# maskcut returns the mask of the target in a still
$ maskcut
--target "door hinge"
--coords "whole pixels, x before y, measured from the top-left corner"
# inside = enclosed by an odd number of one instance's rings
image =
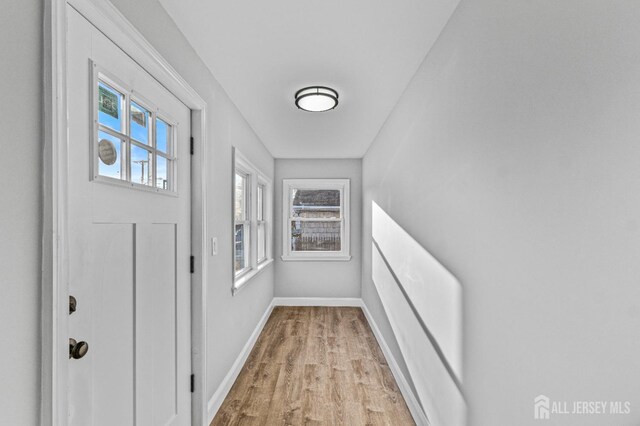
[[[190,152],[192,156],[194,153],[194,139],[192,136],[190,139]]]
[[[195,272],[195,258],[194,256],[190,256],[190,272],[193,273]]]
[[[195,390],[195,376],[193,373],[190,378],[191,392],[192,394]]]

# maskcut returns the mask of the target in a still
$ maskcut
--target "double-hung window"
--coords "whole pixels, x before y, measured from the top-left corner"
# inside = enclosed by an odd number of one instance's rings
[[[283,179],[283,252],[282,257],[283,261],[298,260],[333,260],[346,261],[350,260],[349,241],[349,179]]]
[[[267,192],[265,183],[260,183],[259,181],[257,188],[257,260],[259,264],[267,259],[267,228],[268,222],[266,221],[265,206],[266,208],[265,197]]]
[[[234,224],[234,268],[236,275],[240,275],[247,271],[250,267],[250,261],[249,257],[250,249],[251,224],[250,217],[250,196],[249,185],[250,175],[246,174],[242,170],[236,169],[235,176]]]
[[[271,181],[236,149],[234,149],[234,189],[233,212],[234,216],[233,231],[233,259],[234,281],[233,291],[235,292],[272,261],[271,248],[272,223],[271,216]]]

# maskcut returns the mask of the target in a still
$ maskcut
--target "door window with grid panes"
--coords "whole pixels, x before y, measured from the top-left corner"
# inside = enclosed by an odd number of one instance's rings
[[[175,126],[174,122],[156,106],[145,100],[142,95],[133,92],[109,76],[107,72],[96,67],[94,74],[94,81],[96,138],[94,146],[93,165],[93,180],[122,184],[132,187],[170,193],[175,191],[176,160],[174,156]]]

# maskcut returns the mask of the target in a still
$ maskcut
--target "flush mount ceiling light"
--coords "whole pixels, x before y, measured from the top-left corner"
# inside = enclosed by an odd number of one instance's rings
[[[321,112],[333,109],[338,105],[338,93],[334,90],[330,88],[321,86],[312,86],[310,87],[306,87],[296,92],[295,97],[295,103],[298,108],[306,111],[315,112]]]

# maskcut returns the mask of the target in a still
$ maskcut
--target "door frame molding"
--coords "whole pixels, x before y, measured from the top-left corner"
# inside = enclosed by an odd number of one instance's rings
[[[196,273],[191,275],[191,358],[192,372],[197,379],[192,397],[192,425],[207,426],[206,376],[206,333],[207,231],[206,220],[207,194],[206,190],[208,147],[206,139],[207,104],[200,96],[121,13],[107,0],[52,0],[44,2],[44,60],[43,73],[44,95],[43,114],[44,118],[43,175],[42,295],[41,302],[41,392],[40,423],[44,426],[66,426],[68,422],[68,265],[68,166],[66,53],[67,39],[66,34],[67,6],[73,7],[162,84],[191,110],[191,131],[196,148],[191,160],[191,251],[196,260]]]

